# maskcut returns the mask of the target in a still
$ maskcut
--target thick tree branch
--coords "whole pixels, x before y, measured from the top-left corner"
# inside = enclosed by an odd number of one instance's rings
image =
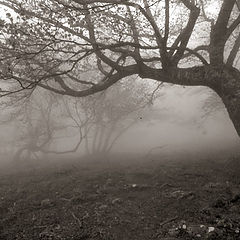
[[[228,28],[226,34],[226,38],[228,39],[235,29],[239,26],[240,22],[240,13],[239,15]]]
[[[89,12],[85,17],[88,26],[89,36],[90,41],[91,39],[93,49],[98,58],[100,58],[103,62],[107,64],[113,68],[117,70],[119,70],[120,66],[115,62],[113,61],[101,52],[97,43],[97,41],[95,35],[94,26],[91,20],[91,16]]]
[[[129,6],[125,6],[127,7],[127,10],[130,16],[130,20],[129,22],[133,35],[133,37],[134,43],[137,45],[135,46],[139,46],[140,45],[138,35],[139,37],[139,33],[137,29],[135,21],[131,12],[131,10]],[[135,56],[136,54],[137,64],[139,60],[140,62],[141,57],[139,49],[139,47],[135,47],[134,52]]]
[[[179,37],[178,37],[176,42],[174,43],[172,47],[177,47],[179,43],[179,48],[173,56],[172,58],[174,67],[175,66],[177,66],[184,53],[184,49],[186,48],[188,43],[191,36],[197,20],[200,13],[200,10],[193,4],[190,1],[186,0],[182,0],[183,3],[190,11],[189,19],[187,24],[183,31],[179,34]]]
[[[233,66],[234,60],[235,60],[237,55],[240,48],[240,32],[236,40],[235,41],[234,45],[228,57],[226,64],[229,66]]]
[[[216,22],[214,26],[212,28],[210,38],[210,63],[214,65],[222,65],[224,62],[224,48],[227,40],[229,36],[228,29],[228,25],[232,10],[233,10],[234,5],[236,2],[236,0],[224,0]]]
[[[165,46],[167,46],[167,42],[169,34],[169,29],[170,19],[170,15],[169,10],[170,12],[169,0],[165,0],[165,27],[164,38],[164,42]]]

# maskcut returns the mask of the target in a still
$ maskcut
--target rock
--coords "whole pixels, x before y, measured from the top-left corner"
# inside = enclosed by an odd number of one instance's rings
[[[215,229],[214,227],[213,227],[208,227],[208,233],[210,233],[216,230]]]

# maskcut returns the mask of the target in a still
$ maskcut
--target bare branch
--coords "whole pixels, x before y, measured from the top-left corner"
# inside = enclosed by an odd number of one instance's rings
[[[227,28],[231,14],[233,8],[236,1],[237,0],[224,0],[216,22],[214,26],[212,27],[210,39],[210,63],[214,65],[222,65],[224,61],[224,50],[225,44],[229,36],[229,34]]]
[[[240,33],[235,41],[234,45],[228,57],[226,64],[229,66],[233,66],[234,60],[235,60],[237,55],[240,48]]]
[[[176,40],[172,47],[177,47],[179,44],[179,48],[177,51],[173,56],[174,67],[175,65],[176,67],[178,63],[182,57],[184,53],[184,49],[186,48],[188,43],[191,36],[197,20],[200,13],[200,11],[193,3],[188,0],[182,0],[183,3],[190,11],[189,19],[187,24],[183,31],[179,34],[179,36]]]

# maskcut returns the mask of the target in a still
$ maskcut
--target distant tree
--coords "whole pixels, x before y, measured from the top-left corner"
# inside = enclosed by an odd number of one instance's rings
[[[14,137],[15,144],[18,148],[14,155],[14,160],[25,159],[29,159],[33,157],[37,158],[39,152],[41,152],[48,148],[52,141],[55,131],[59,130],[59,126],[56,125],[53,115],[54,115],[54,109],[57,104],[52,94],[45,95],[44,94],[44,99],[42,96],[38,96],[38,102],[35,98],[31,97],[26,100],[23,105],[19,106],[18,105],[18,109],[14,109],[14,118],[10,119],[19,127],[14,130],[18,133]]]
[[[8,9],[6,15],[0,22],[1,28],[0,55],[1,72],[0,77],[3,83],[1,92],[2,96],[17,94],[22,91],[28,94],[38,87],[44,88],[59,94],[77,97],[84,97],[105,90],[122,79],[135,75],[141,78],[187,86],[206,86],[214,90],[221,98],[226,108],[238,134],[240,137],[240,74],[239,67],[240,27],[239,0],[91,0],[50,0],[46,1],[20,0],[2,0],[0,4]]]
[[[85,136],[83,134],[83,128],[90,118],[88,115],[84,121],[84,122],[74,118],[68,105],[63,105],[61,99],[54,94],[42,90],[41,92],[28,98],[19,106],[15,106],[7,119],[17,125],[16,133],[12,144],[17,146],[17,150],[14,155],[15,160],[25,159],[38,158],[39,154],[64,154],[76,152],[81,144]],[[74,129],[74,135],[78,134],[78,139],[69,149],[55,150],[55,146],[59,140],[59,139],[68,137],[67,134],[71,133],[71,129]],[[67,115],[63,117],[61,111],[64,108],[67,113]],[[80,111],[74,108],[77,106],[71,106],[76,111]],[[59,120],[61,115],[62,122]],[[62,132],[62,136],[58,135]]]
[[[19,105],[13,109],[9,118],[7,119],[22,127],[15,130],[21,129],[19,134],[16,134],[14,142],[18,149],[15,154],[14,160],[24,159],[37,158],[39,154],[65,154],[77,152],[82,145],[85,144],[85,150],[87,154],[104,153],[108,153],[123,133],[127,131],[132,125],[138,122],[137,112],[153,102],[160,94],[156,92],[161,86],[155,86],[149,87],[133,80],[129,83],[119,83],[114,86],[113,89],[84,98],[74,98],[63,96],[58,96],[49,92],[43,91],[38,91],[38,94],[32,95]],[[58,144],[61,144],[61,139],[69,138],[73,146],[63,147],[59,150]],[[138,94],[144,90],[145,94]]]
[[[106,91],[87,98],[84,103],[80,100],[75,100],[76,102],[80,102],[81,106],[83,105],[88,106],[88,111],[90,111],[92,116],[92,120],[86,124],[86,132],[85,145],[87,153],[109,153],[117,141],[130,127],[139,122],[139,118],[140,112],[150,104],[159,95],[157,94],[153,96],[153,87],[149,87],[131,80],[127,82],[117,84],[112,88]],[[78,108],[83,110],[83,107]]]

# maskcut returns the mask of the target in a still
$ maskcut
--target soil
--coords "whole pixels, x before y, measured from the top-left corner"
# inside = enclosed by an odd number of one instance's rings
[[[66,239],[83,240],[120,240],[179,239],[240,239],[240,156],[234,156],[222,159],[214,156],[202,159],[174,158],[166,160],[158,156],[148,156],[148,159],[122,156],[115,157],[114,162],[108,158],[94,159],[71,160],[58,162],[50,160],[43,160],[40,165],[35,162],[31,164],[17,163],[14,167],[1,169],[0,174],[0,240],[7,240],[45,240],[49,239],[56,240]]]

